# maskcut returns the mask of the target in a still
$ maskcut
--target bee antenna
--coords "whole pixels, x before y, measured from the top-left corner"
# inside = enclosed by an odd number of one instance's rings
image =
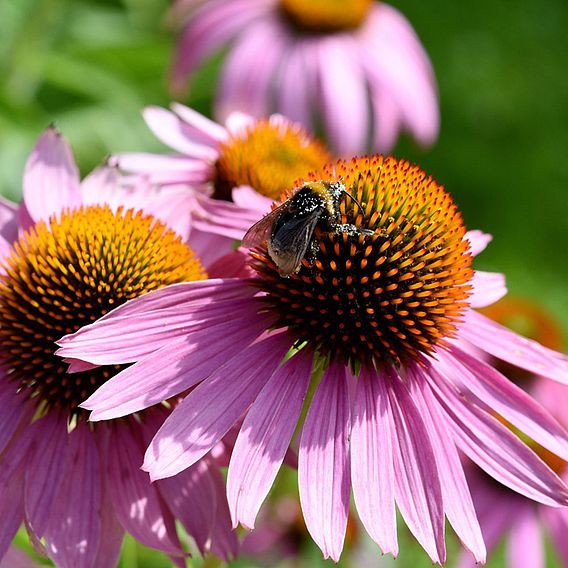
[[[352,201],[356,203],[363,217],[363,220],[365,220],[365,213],[362,206],[358,200],[350,193],[343,187],[341,190],[342,192],[343,193],[350,197]]]

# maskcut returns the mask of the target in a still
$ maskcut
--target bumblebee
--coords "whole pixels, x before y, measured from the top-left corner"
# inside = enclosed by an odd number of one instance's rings
[[[359,228],[353,225],[342,224],[339,209],[339,202],[342,194],[348,195],[362,209],[359,203],[347,191],[342,182],[322,182],[308,182],[301,187],[287,200],[264,217],[250,228],[243,238],[242,245],[248,248],[259,245],[266,241],[269,255],[276,265],[281,276],[288,276],[299,271],[303,259],[313,244],[313,236],[318,223],[325,223],[332,231],[371,235],[374,231]]]

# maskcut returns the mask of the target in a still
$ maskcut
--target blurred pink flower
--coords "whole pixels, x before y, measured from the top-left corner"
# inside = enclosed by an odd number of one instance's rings
[[[545,568],[545,536],[549,535],[562,565],[568,565],[568,508],[553,508],[533,502],[496,483],[474,466],[466,469],[483,535],[490,554],[502,539],[506,539],[507,564],[509,568]],[[504,299],[486,310],[486,314],[502,324],[511,324],[525,328],[531,338],[540,340],[547,347],[558,347],[562,344],[560,330],[552,317],[536,304],[520,299]],[[514,366],[494,361],[507,377],[527,390],[564,426],[568,426],[568,386],[544,380],[537,375]],[[530,440],[531,445],[542,459],[550,465],[564,481],[568,483],[568,463]],[[459,563],[459,568],[474,568],[474,563],[464,554]]]
[[[0,559],[4,556],[19,526],[24,522],[33,544],[62,568],[111,567],[117,564],[124,532],[129,531],[139,542],[167,553],[178,566],[185,566],[185,554],[175,529],[177,519],[195,539],[199,549],[227,557],[235,553],[237,543],[231,527],[221,474],[210,456],[165,483],[152,484],[140,467],[144,449],[176,402],[169,407],[159,404],[126,419],[91,425],[78,404],[118,370],[75,362],[76,374],[66,374],[66,365],[54,355],[55,341],[64,331],[78,328],[132,297],[188,277],[204,278],[203,269],[185,242],[190,227],[183,212],[186,195],[175,190],[154,191],[142,178],[121,178],[114,167],[101,167],[81,182],[69,146],[55,130],[49,128],[41,137],[27,162],[23,183],[23,200],[19,207],[3,199],[0,204],[0,406],[2,414],[0,440]]]
[[[178,0],[173,12],[174,21],[187,20],[179,41],[173,70],[172,83],[173,90],[181,94],[188,77],[209,57],[230,42],[229,51],[221,71],[215,107],[216,117],[223,121],[232,111],[239,110],[260,118],[277,111],[313,130],[315,124],[322,123],[333,148],[341,155],[355,154],[373,151],[387,152],[393,147],[401,130],[407,130],[422,145],[430,145],[436,140],[439,128],[439,116],[436,84],[430,61],[411,25],[400,12],[388,4],[364,0],[337,3],[309,0]]]
[[[485,547],[459,456],[459,448],[494,478],[533,500],[555,506],[568,504],[568,488],[538,456],[494,416],[496,412],[562,459],[568,458],[568,435],[536,402],[479,357],[470,353],[474,346],[497,357],[561,382],[568,382],[567,358],[505,329],[472,309],[486,306],[506,294],[503,275],[471,270],[472,255],[480,252],[490,239],[476,230],[466,234],[457,208],[443,188],[416,166],[378,156],[328,165],[310,179],[343,182],[348,191],[339,204],[345,231],[324,216],[314,231],[316,236],[298,272],[282,277],[264,245],[252,251],[253,278],[223,278],[171,286],[124,304],[95,323],[59,341],[61,355],[101,365],[137,362],[104,384],[82,406],[92,411],[91,420],[115,418],[137,412],[164,398],[192,389],[161,427],[146,452],[144,467],[155,480],[175,475],[196,463],[244,416],[228,468],[227,493],[234,526],[254,527],[256,516],[273,483],[300,419],[298,469],[300,501],[308,531],[326,556],[338,561],[345,537],[351,490],[362,523],[383,552],[398,553],[395,502],[407,525],[434,562],[445,562],[444,516],[477,562],[485,562]]]
[[[211,261],[231,251],[235,240],[241,239],[248,228],[270,209],[272,203],[299,178],[331,161],[331,154],[300,126],[279,115],[274,115],[260,121],[237,111],[227,118],[225,126],[219,125],[188,107],[174,103],[171,111],[157,107],[147,107],[144,112],[146,123],[158,139],[179,153],[174,155],[163,155],[147,153],[125,153],[114,156],[119,166],[124,171],[146,176],[153,183],[161,187],[182,189],[188,187],[188,209],[192,218],[191,242],[203,260]],[[207,247],[200,246],[204,240]]]

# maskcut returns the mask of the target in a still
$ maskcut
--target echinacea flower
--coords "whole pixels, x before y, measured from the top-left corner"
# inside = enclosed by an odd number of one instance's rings
[[[181,92],[188,76],[213,54],[229,43],[229,49],[220,76],[215,107],[216,118],[223,121],[230,112],[238,110],[260,118],[277,111],[312,130],[315,124],[322,124],[332,147],[342,155],[361,153],[370,150],[385,152],[393,147],[401,130],[407,130],[422,145],[432,144],[438,135],[439,119],[436,85],[430,61],[413,28],[403,15],[390,5],[369,0],[351,0],[339,2],[320,0],[208,0],[195,1],[179,0],[174,7],[175,20],[186,19],[175,57],[172,81],[174,91]]]
[[[76,374],[67,374],[67,365],[55,355],[55,339],[93,321],[121,303],[162,286],[186,280],[202,280],[207,275],[182,235],[170,228],[175,225],[189,230],[185,219],[177,219],[186,196],[174,192],[156,193],[141,180],[122,180],[113,168],[103,167],[81,182],[69,148],[57,132],[49,128],[41,137],[26,164],[22,204],[18,207],[3,200],[0,206],[0,406],[2,414],[0,440],[0,558],[5,554],[19,526],[24,522],[33,543],[62,568],[111,567],[117,564],[124,532],[129,531],[139,542],[167,553],[177,565],[184,565],[185,554],[174,525],[179,520],[203,552],[211,550],[224,557],[235,553],[236,541],[231,529],[221,475],[211,457],[163,483],[151,484],[147,475],[139,469],[145,447],[176,403],[159,404],[128,418],[92,425],[78,404],[121,368],[117,367],[95,367],[75,362]]]
[[[512,568],[541,568],[545,567],[545,536],[549,535],[554,549],[563,565],[568,565],[568,508],[554,508],[539,504],[525,498],[496,483],[476,467],[466,468],[474,502],[489,554],[503,538],[506,542],[507,567]],[[561,333],[553,318],[535,303],[519,299],[509,300],[505,299],[485,310],[486,314],[500,323],[526,329],[528,335],[549,347],[561,347]],[[527,390],[564,425],[568,425],[568,386],[552,383],[516,367],[496,361],[497,365],[507,377]],[[568,483],[568,462],[553,454],[532,440],[525,440],[538,454],[564,481]],[[464,555],[458,564],[459,568],[473,568],[473,562]]]
[[[146,452],[144,467],[154,480],[172,477],[198,461],[244,415],[228,469],[227,492],[233,523],[253,529],[258,511],[274,480],[300,420],[298,471],[300,500],[307,529],[324,554],[337,561],[342,551],[352,490],[361,523],[383,551],[398,554],[395,503],[410,529],[435,563],[445,561],[444,516],[477,562],[485,561],[485,547],[457,450],[461,450],[502,484],[534,500],[551,506],[568,505],[568,488],[548,466],[495,416],[495,412],[541,445],[565,460],[568,456],[568,435],[536,402],[472,352],[472,345],[497,357],[556,380],[568,383],[568,359],[509,331],[475,311],[505,295],[504,278],[499,274],[472,271],[472,255],[483,250],[489,238],[476,231],[466,233],[459,211],[445,190],[416,166],[390,158],[375,156],[338,162],[310,175],[310,180],[345,184],[336,206],[341,220],[322,215],[298,271],[283,278],[264,244],[252,252],[251,278],[224,278],[172,285],[125,304],[95,323],[60,341],[60,355],[99,365],[137,362],[101,386],[84,404],[94,421],[128,415],[173,395],[192,389],[161,427]]]
[[[241,239],[248,228],[270,209],[270,204],[299,179],[332,160],[326,148],[300,126],[279,115],[257,120],[238,112],[232,113],[223,127],[188,107],[174,103],[171,111],[157,107],[147,107],[143,114],[149,127],[159,140],[178,152],[175,156],[144,153],[126,153],[115,156],[119,167],[128,172],[147,176],[156,185],[167,188],[189,188],[187,211],[192,215],[191,240],[201,258],[212,260],[231,250],[235,239]],[[204,238],[207,244],[207,251],[199,247]],[[216,247],[210,245],[214,234]]]

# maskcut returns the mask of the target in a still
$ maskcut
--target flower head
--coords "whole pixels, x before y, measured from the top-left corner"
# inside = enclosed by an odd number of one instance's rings
[[[55,339],[95,320],[125,301],[176,282],[203,280],[207,274],[185,239],[188,229],[185,221],[179,222],[178,213],[186,198],[181,192],[156,192],[141,180],[124,180],[111,168],[103,168],[80,184],[69,147],[56,131],[49,129],[40,139],[27,164],[24,183],[24,199],[19,209],[6,202],[2,203],[0,290],[0,394],[3,430],[0,439],[0,478],[3,488],[0,504],[3,515],[0,552],[1,558],[20,524],[25,522],[33,542],[45,542],[45,552],[59,567],[115,566],[125,530],[146,545],[161,550],[180,563],[185,554],[175,529],[175,519],[179,519],[203,551],[212,549],[223,556],[233,554],[236,543],[230,529],[220,474],[210,458],[165,484],[154,486],[139,469],[143,450],[177,401],[157,405],[136,416],[93,426],[79,404],[123,367],[97,367],[73,360],[74,373],[67,373],[67,365],[55,355]],[[178,234],[172,227],[185,227],[185,235]],[[135,206],[144,199],[145,211]]]
[[[188,211],[192,216],[192,243],[197,243],[197,251],[202,258],[211,259],[211,252],[215,251],[214,259],[231,250],[235,239],[241,239],[247,229],[269,209],[272,201],[301,177],[331,161],[329,152],[300,126],[278,115],[256,120],[241,113],[231,113],[226,122],[226,127],[217,124],[189,108],[179,104],[172,104],[172,111],[156,107],[146,108],[144,115],[147,123],[157,137],[180,154],[166,156],[143,153],[127,153],[116,156],[119,166],[126,171],[147,176],[154,183],[162,187],[181,189],[188,186]],[[200,247],[204,232],[208,249]],[[209,246],[213,234],[216,239],[216,247]]]
[[[555,473],[496,417],[496,413],[563,460],[568,456],[568,435],[540,406],[474,352],[474,347],[559,381],[568,381],[568,361],[563,356],[504,329],[475,311],[506,294],[502,275],[472,271],[471,258],[486,246],[488,238],[477,231],[467,233],[454,203],[441,186],[416,166],[376,155],[328,166],[310,176],[324,186],[340,181],[345,190],[318,215],[298,270],[282,277],[264,242],[252,252],[252,276],[173,285],[125,304],[96,323],[60,341],[60,354],[98,364],[136,363],[106,383],[84,403],[94,420],[127,415],[169,395],[194,387],[163,425],[146,452],[144,467],[155,480],[177,474],[202,457],[244,415],[229,466],[227,488],[233,523],[252,528],[300,421],[298,470],[300,499],[307,528],[326,556],[339,559],[346,530],[351,488],[361,522],[384,552],[398,553],[395,517],[395,502],[410,529],[435,562],[445,561],[444,515],[478,562],[485,561],[485,548],[457,450],[462,450],[493,477],[532,499],[551,505],[568,504],[568,489]],[[291,242],[299,237],[306,210],[283,204]],[[143,328],[155,339],[149,347]],[[309,186],[299,186],[289,201]],[[160,328],[144,323],[151,317]],[[276,233],[267,232],[268,245]],[[166,356],[172,363],[163,369]]]
[[[400,130],[408,130],[420,144],[429,145],[437,138],[439,120],[436,87],[430,61],[409,22],[393,6],[368,0],[350,0],[339,2],[304,0],[211,0],[188,4],[180,0],[174,8],[175,20],[185,19],[186,23],[178,45],[172,80],[174,90],[181,91],[189,75],[208,57],[228,43],[230,48],[222,69],[215,110],[221,120],[237,109],[259,117],[278,111],[312,130],[315,123],[322,123],[334,149],[341,154],[361,153],[370,149],[387,152],[395,143]]]

